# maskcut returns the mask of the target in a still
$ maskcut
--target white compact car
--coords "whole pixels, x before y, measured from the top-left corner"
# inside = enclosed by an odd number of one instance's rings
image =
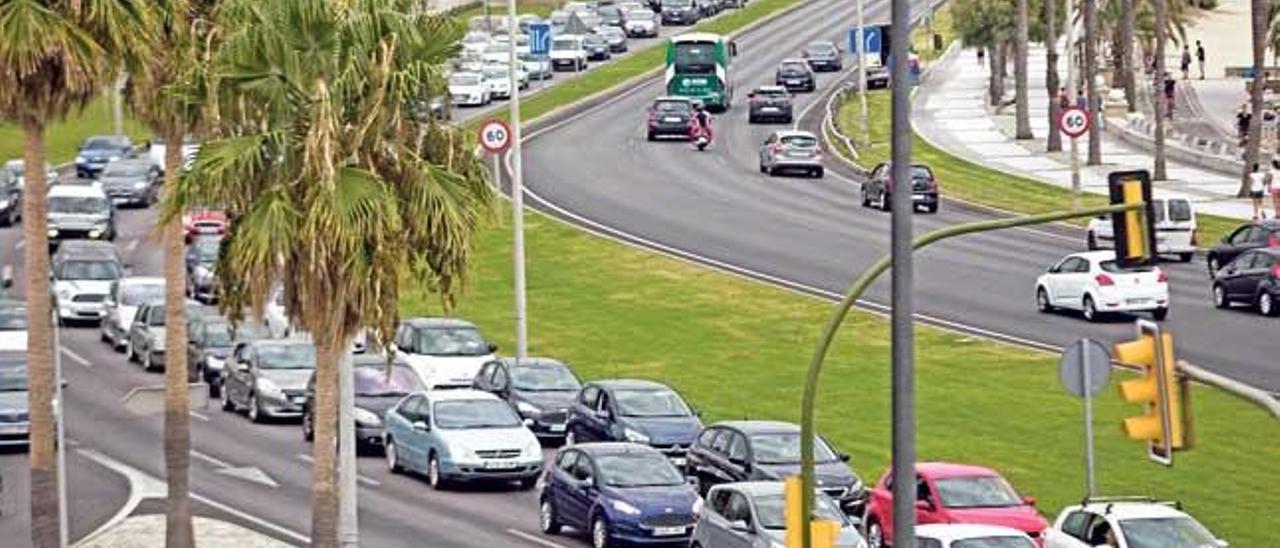
[[[1120,500],[1114,501],[1094,500],[1081,505],[1073,505],[1064,509],[1051,527],[1045,530],[1044,548],[1092,548],[1100,546],[1127,548],[1157,547],[1164,548],[1199,548],[1226,547],[1229,543],[1215,537],[1207,528],[1172,504],[1144,501]]]
[[[1003,548],[1038,548],[1037,544],[1024,532],[1007,527],[977,524],[925,524],[916,528],[917,544],[920,548],[957,548],[980,547]]]
[[[1151,312],[1156,320],[1163,320],[1169,311],[1169,292],[1167,275],[1158,267],[1123,269],[1115,263],[1115,253],[1111,251],[1094,251],[1068,255],[1049,268],[1036,282],[1036,302],[1041,312],[1049,312],[1061,308],[1081,311],[1086,320],[1095,322],[1102,314],[1118,312]]]
[[[467,33],[462,40],[462,50],[464,54],[482,54],[491,41],[491,37],[487,32],[477,31],[473,31]]]
[[[1189,200],[1182,198],[1152,199],[1156,234],[1156,250],[1161,255],[1175,255],[1183,262],[1189,262],[1193,257],[1197,247],[1197,226],[1195,209]],[[1095,250],[1114,247],[1114,233],[1110,216],[1102,216],[1091,219],[1087,227],[1086,244],[1089,250]]]
[[[101,323],[101,339],[117,351],[122,351],[125,346],[129,329],[140,306],[154,302],[163,302],[165,285],[163,277],[125,277],[112,284],[104,304],[103,319]]]
[[[568,35],[553,37],[549,56],[554,70],[568,70],[576,72],[584,70],[588,67],[588,56],[582,36]]]
[[[651,10],[646,8],[637,8],[626,12],[623,28],[629,37],[658,37],[660,26],[660,19],[658,15]]]
[[[482,72],[482,76],[491,97],[495,99],[507,99],[511,97],[512,90],[508,72],[505,66],[493,65],[487,65]]]
[[[467,72],[459,72],[449,76],[449,91],[453,106],[483,106],[489,104],[492,100],[489,84],[481,73]]]
[[[447,318],[411,318],[402,321],[395,336],[394,351],[397,358],[409,364],[419,375],[428,389],[470,387],[481,367],[494,359],[495,345],[486,341],[476,326],[463,320]]]

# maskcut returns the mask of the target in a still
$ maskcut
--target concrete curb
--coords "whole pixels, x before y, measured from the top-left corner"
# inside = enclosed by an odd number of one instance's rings
[[[1243,162],[1233,156],[1214,152],[1206,152],[1205,149],[1220,147],[1215,141],[1189,136],[1180,137],[1175,134],[1167,136],[1165,141],[1166,153],[1173,153],[1181,162],[1231,176],[1239,176],[1243,169]],[[1149,123],[1144,117],[1130,120],[1115,118],[1108,118],[1103,130],[1113,136],[1148,153],[1155,153],[1155,139],[1142,129]]]

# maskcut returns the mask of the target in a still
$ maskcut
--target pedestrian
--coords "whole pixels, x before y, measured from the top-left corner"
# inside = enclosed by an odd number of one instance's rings
[[[1088,103],[1086,98],[1084,88],[1078,89],[1076,98],[1075,103],[1075,107],[1086,110],[1088,109]]]
[[[1252,114],[1247,107],[1247,103],[1241,103],[1236,114],[1236,127],[1241,148],[1246,146],[1249,134]]]
[[[1061,110],[1066,110],[1071,108],[1071,102],[1068,93],[1067,89],[1064,87],[1060,87],[1058,94],[1059,105]]]
[[[1200,40],[1196,40],[1196,57],[1198,62],[1199,76],[1201,80],[1205,80],[1205,50]]]
[[[1272,160],[1272,176],[1270,182],[1270,193],[1273,205],[1273,218],[1280,219],[1280,184],[1277,183],[1274,176],[1275,172],[1280,171],[1280,160]]]
[[[985,52],[984,48],[979,47],[976,53],[977,61],[980,66],[984,65],[985,56]]]
[[[1265,218],[1265,214],[1262,210],[1262,200],[1267,191],[1271,186],[1272,175],[1270,169],[1266,172],[1261,172],[1259,163],[1254,163],[1252,167],[1252,173],[1249,174],[1249,196],[1251,200],[1253,208],[1253,215],[1252,219],[1256,221],[1261,218]]]
[[[1185,80],[1189,79],[1191,60],[1191,54],[1188,46],[1184,44],[1180,60],[1180,66],[1182,73],[1182,79]]]
[[[1166,72],[1164,79],[1164,94],[1167,107],[1167,116],[1169,119],[1173,119],[1174,104],[1175,106],[1174,97],[1176,82],[1171,73]]]

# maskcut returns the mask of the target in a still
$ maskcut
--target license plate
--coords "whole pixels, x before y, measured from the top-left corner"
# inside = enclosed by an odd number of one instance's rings
[[[777,112],[780,110],[776,107],[766,106],[767,107],[762,107],[762,112]]]
[[[127,201],[128,200],[124,198],[114,197],[111,200],[114,205],[120,205],[126,203]]]
[[[0,433],[9,434],[15,434],[26,433],[30,430],[28,425],[14,424],[0,424]]]
[[[548,431],[555,433],[560,433],[566,431],[566,426],[563,424],[553,424],[548,426]]]
[[[787,80],[787,84],[790,85],[799,85],[803,82],[802,81],[797,79],[793,79],[791,80]]]
[[[513,461],[488,461],[484,463],[484,468],[492,470],[505,470],[517,468],[517,464]]]
[[[675,527],[655,527],[653,531],[654,536],[673,536],[684,535],[686,528],[681,526],[677,526]]]
[[[1149,303],[1152,300],[1148,298],[1129,298],[1131,299],[1126,299],[1126,303],[1132,305]]]
[[[685,466],[687,462],[686,458],[682,457],[673,457],[669,460],[676,466],[681,467]]]
[[[926,199],[926,195],[924,194],[913,194],[913,199],[918,201],[922,201]]]
[[[681,118],[677,117],[664,117],[663,120],[664,123],[679,123],[682,121]]]

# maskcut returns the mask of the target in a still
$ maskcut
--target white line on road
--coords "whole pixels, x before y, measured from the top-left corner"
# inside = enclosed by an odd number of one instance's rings
[[[381,486],[381,482],[357,473],[357,480],[358,482],[371,487],[376,487]],[[314,460],[312,456],[307,454],[300,453],[295,456],[299,459],[308,463],[314,463]]]
[[[191,456],[219,468],[230,468],[231,465],[221,460],[193,449],[190,452]]]
[[[21,239],[17,241],[15,245],[15,249],[20,250],[24,248],[25,246],[25,239]]]
[[[61,347],[62,353],[72,360],[83,366],[87,368],[92,368],[92,363],[88,360],[65,347]]]
[[[136,249],[139,243],[140,239],[134,239],[129,242],[126,247],[126,255],[132,255]]]
[[[195,411],[190,411],[189,414],[192,417],[205,422],[209,422],[211,418]]]
[[[568,548],[565,546],[519,530],[511,529],[506,529],[507,533],[533,543],[550,548]]]
[[[299,542],[303,545],[311,545],[311,540],[309,536],[275,524],[204,496],[193,491],[190,494],[191,498],[246,521],[295,540]]]

